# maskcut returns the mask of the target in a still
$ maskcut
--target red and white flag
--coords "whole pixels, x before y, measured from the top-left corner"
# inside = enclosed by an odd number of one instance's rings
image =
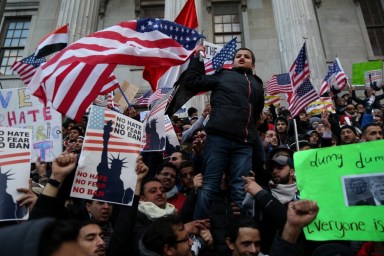
[[[67,24],[53,31],[41,40],[36,48],[35,53],[35,57],[38,58],[44,57],[53,53],[59,51],[63,49],[67,46],[68,42],[68,24]]]
[[[298,87],[306,81],[309,77],[310,76],[309,65],[306,52],[306,43],[304,43],[300,51],[298,56],[294,62],[290,69],[290,76],[292,84],[293,90]]]
[[[143,78],[148,81],[151,86],[153,92],[160,88],[172,88],[174,84],[181,74],[188,66],[189,62],[188,62],[180,66],[170,67],[152,67],[146,66],[143,71]],[[178,15],[175,20],[176,23],[183,25],[190,28],[195,29],[198,27],[198,23],[196,9],[195,5],[194,0],[188,0],[185,4],[183,8]]]

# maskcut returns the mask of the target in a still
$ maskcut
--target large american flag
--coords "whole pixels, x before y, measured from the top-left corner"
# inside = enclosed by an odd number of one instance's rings
[[[310,81],[308,77],[307,79],[296,88],[293,91],[292,96],[289,101],[289,108],[288,108],[291,113],[293,117],[299,114],[302,109],[308,106],[308,104],[320,98]]]
[[[206,63],[205,64],[205,70],[206,74],[212,74],[217,70],[221,68],[230,68],[232,67],[233,57],[236,51],[237,45],[237,38],[235,37],[226,44],[225,45],[214,57]]]
[[[321,87],[320,92],[320,96],[324,96],[327,92],[330,87],[333,86],[337,88],[335,89],[343,90],[344,88],[347,84],[347,80],[348,78],[345,73],[338,58],[336,58],[332,65],[329,66],[328,72],[323,81]]]
[[[185,62],[193,52],[197,41],[201,36],[198,32],[170,21],[158,19],[143,19],[124,22],[82,38],[64,49],[40,67],[41,71],[36,73],[29,88],[35,96],[39,97],[46,101],[52,101],[53,107],[62,113],[76,120],[80,120],[82,114],[103,89],[117,64],[141,66],[145,65],[158,66],[168,66],[179,65]],[[62,104],[64,97],[66,103]],[[77,69],[76,73],[72,69]],[[62,92],[58,93],[61,88]],[[56,99],[59,94],[60,98]]]
[[[310,74],[306,51],[306,43],[304,43],[300,51],[298,56],[294,62],[290,69],[290,76],[292,84],[293,90],[303,83],[309,78]]]
[[[292,86],[290,77],[289,73],[282,73],[284,74],[273,75],[271,79],[271,80],[268,81],[267,86],[267,93],[272,95],[280,93],[287,93],[292,91]]]
[[[11,67],[11,69],[15,71],[18,74],[25,85],[28,85],[36,71],[36,68],[46,61],[45,58],[36,58],[33,54],[21,60],[14,63]]]

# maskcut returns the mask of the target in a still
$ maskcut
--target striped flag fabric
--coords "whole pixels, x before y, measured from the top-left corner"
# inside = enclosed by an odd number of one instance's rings
[[[318,115],[320,115],[324,110],[328,111],[332,113],[335,113],[335,108],[333,102],[333,100],[329,97],[321,97],[321,98],[309,104],[305,109],[306,109],[306,113],[313,116]]]
[[[45,58],[36,58],[33,54],[19,61],[16,61],[11,67],[11,69],[15,71],[20,77],[22,81],[25,85],[29,84],[36,71],[36,68],[46,61]]]
[[[229,69],[232,68],[233,57],[236,51],[237,45],[237,37],[235,37],[227,43],[225,45],[216,55],[212,57],[213,58],[206,63],[205,64],[205,71],[207,75],[212,74],[217,70],[221,68],[225,68]]]
[[[280,93],[287,93],[292,91],[292,85],[289,73],[282,73],[284,74],[273,75],[271,79],[271,80],[268,81],[267,86],[267,93],[271,95],[272,95]]]
[[[343,69],[340,62],[339,58],[336,57],[336,58],[332,65],[329,66],[327,74],[324,79],[321,86],[320,91],[320,96],[323,96],[327,94],[328,90],[332,87],[341,91],[342,91],[347,84],[347,80],[348,78]]]
[[[196,31],[172,22],[160,19],[139,19],[120,23],[116,25],[85,37],[68,46],[50,59],[37,71],[29,85],[29,89],[32,94],[46,101],[52,101],[52,107],[74,120],[81,120],[81,115],[103,89],[117,64],[144,66],[142,65],[165,66],[180,65],[186,61],[193,52],[197,41],[202,36]]]
[[[171,89],[172,91],[172,88],[158,88],[154,93],[153,92],[149,98],[148,103],[152,105],[154,105],[156,104],[155,100],[156,101],[160,99],[166,95]]]
[[[138,98],[137,99],[135,103],[135,105],[142,107],[148,107],[149,105],[149,98],[152,94],[153,93],[151,89],[150,89]]]
[[[38,44],[36,48],[35,53],[36,58],[41,58],[61,50],[65,48],[67,46],[68,42],[68,24],[65,25],[53,31],[49,34],[44,37]]]
[[[114,103],[113,97],[114,99],[114,95],[113,91],[108,93],[107,102],[107,107],[112,110],[120,113],[119,107],[120,107],[115,101]]]
[[[304,43],[296,59],[290,69],[290,76],[292,84],[293,89],[294,91],[296,87],[297,88],[302,84],[309,78],[310,74],[306,51],[306,43]]]
[[[30,163],[31,161],[31,153],[29,149],[21,152],[18,149],[18,152],[0,151],[0,166],[5,166],[17,164],[26,163]]]
[[[143,78],[148,81],[151,87],[154,92],[159,88],[172,87],[180,75],[187,67],[189,62],[180,66],[172,67],[154,67],[146,66],[143,71]],[[197,14],[194,0],[188,0],[174,21],[177,23],[192,29],[196,29],[198,26]]]
[[[271,104],[275,106],[276,108],[280,107],[280,102],[281,104],[280,100],[281,100],[279,95],[268,95],[268,94],[264,96],[264,108],[267,109],[268,109]]]
[[[296,88],[293,91],[292,96],[289,101],[289,108],[288,108],[291,113],[293,117],[299,114],[301,110],[308,106],[309,104],[310,103],[320,98],[309,79],[308,77],[307,79]]]

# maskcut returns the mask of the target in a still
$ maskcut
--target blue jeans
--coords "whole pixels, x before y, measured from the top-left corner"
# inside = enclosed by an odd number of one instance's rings
[[[224,171],[227,170],[229,174],[229,182],[232,200],[240,207],[245,196],[244,185],[242,177],[248,175],[252,167],[252,145],[238,142],[216,135],[209,134],[207,137],[205,142],[204,153],[203,187],[199,189],[194,214],[194,220],[208,218],[210,214],[210,206],[212,202],[220,192],[220,185]]]

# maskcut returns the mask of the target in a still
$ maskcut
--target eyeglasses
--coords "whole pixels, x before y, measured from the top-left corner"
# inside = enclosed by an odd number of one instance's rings
[[[174,245],[175,244],[186,242],[190,240],[190,239],[193,240],[195,239],[195,235],[193,234],[188,234],[186,238],[179,240],[175,241]]]

